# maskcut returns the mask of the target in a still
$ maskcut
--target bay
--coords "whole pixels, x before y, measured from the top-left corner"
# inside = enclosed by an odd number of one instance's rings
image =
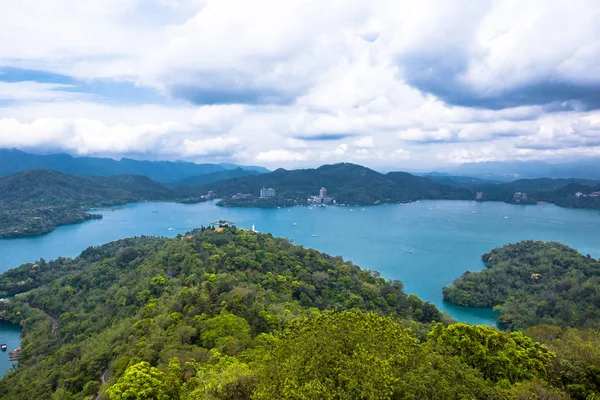
[[[443,302],[441,289],[467,270],[475,271],[484,268],[480,255],[495,247],[528,239],[562,242],[594,257],[600,257],[600,215],[597,210],[566,209],[552,205],[520,206],[494,202],[454,201],[435,201],[431,200],[403,205],[385,205],[374,207],[301,207],[274,209],[242,208],[221,208],[211,202],[189,205],[173,203],[134,203],[112,211],[103,211],[104,219],[60,227],[50,234],[33,237],[0,240],[0,272],[27,262],[34,262],[41,258],[54,259],[60,256],[77,256],[84,248],[131,236],[148,235],[173,237],[220,219],[231,220],[239,227],[249,229],[254,225],[257,230],[288,238],[299,244],[350,260],[363,268],[380,271],[382,277],[401,280],[405,285],[405,290],[431,302],[458,320],[476,324],[494,324],[495,316],[492,310],[459,307]],[[0,336],[16,337],[18,346],[18,327],[14,330],[0,331]],[[0,360],[0,371],[11,365]]]

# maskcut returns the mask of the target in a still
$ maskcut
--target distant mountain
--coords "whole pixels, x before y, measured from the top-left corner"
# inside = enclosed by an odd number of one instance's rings
[[[458,187],[469,187],[473,185],[481,184],[485,184],[498,183],[498,181],[477,178],[466,176],[462,176],[452,175],[444,173],[434,172],[423,174],[419,175],[439,183],[446,185]]]
[[[442,172],[454,175],[469,176],[485,179],[508,181],[524,178],[575,178],[596,180],[600,180],[600,158],[591,158],[570,162],[553,164],[539,161],[518,161],[494,162],[466,163],[456,167],[447,168],[440,170]]]
[[[291,170],[279,169],[271,173],[254,176],[249,176],[220,181],[205,185],[199,189],[204,191],[213,190],[220,197],[229,197],[237,193],[250,193],[257,196],[261,187],[271,187],[276,190],[277,198],[293,200],[304,205],[308,196],[317,195],[321,187],[325,187],[328,193],[340,203],[358,205],[364,205],[394,202],[402,202],[432,198],[466,199],[471,197],[470,191],[454,188],[434,182],[428,179],[405,173],[390,173],[386,175],[358,165],[345,163],[331,165],[325,165],[315,169],[307,169]]]
[[[226,163],[219,163],[218,165],[228,170],[230,170],[240,168],[247,171],[254,171],[260,173],[267,173],[271,172],[270,170],[264,167],[258,166],[241,166],[236,164]]]
[[[484,194],[482,200],[487,201],[503,201],[511,203],[534,204],[537,202],[546,202],[553,203],[560,206],[575,208],[600,208],[600,197],[590,196],[586,196],[594,192],[600,191],[600,181],[573,178],[569,179],[559,179],[541,178],[539,179],[522,179],[511,182],[492,184],[478,184],[467,187],[473,192],[480,192]],[[526,198],[515,198],[515,192],[521,192],[526,194]],[[581,192],[581,196],[576,196],[577,192]]]
[[[156,181],[167,182],[177,181],[187,178],[235,168],[247,168],[231,164],[197,164],[189,162],[179,161],[174,162],[168,161],[144,161],[125,158],[118,160],[107,158],[85,157],[73,157],[67,154],[40,155],[27,153],[14,149],[0,149],[0,177],[31,169],[50,169],[76,175],[95,175],[104,176],[129,174],[146,176]],[[248,167],[249,170],[263,172],[268,170],[261,171],[261,167]]]
[[[260,174],[260,172],[253,170],[246,170],[238,167],[238,168],[228,170],[218,171],[207,174],[189,177],[181,180],[167,183],[167,186],[174,188],[180,186],[187,186],[192,187],[199,186],[218,181],[235,178]]]
[[[191,198],[177,190],[170,189],[145,176],[137,175],[123,175],[106,177],[73,175],[51,170],[37,169],[20,172],[6,177],[0,177],[0,237],[25,236],[49,232],[59,225],[74,223],[101,217],[100,215],[88,213],[84,210],[138,201],[201,201],[197,194]]]

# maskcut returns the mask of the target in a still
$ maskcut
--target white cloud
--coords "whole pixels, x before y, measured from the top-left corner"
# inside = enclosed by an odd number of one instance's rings
[[[256,160],[260,162],[272,163],[277,162],[303,161],[309,160],[310,153],[306,152],[303,153],[291,151],[283,149],[278,149],[259,153],[256,157]]]
[[[590,0],[548,2],[533,0],[524,4],[515,0],[474,2],[433,0],[419,2],[387,0],[371,2],[356,0],[319,2],[262,0],[251,2],[236,0],[108,0],[94,3],[71,0],[35,1],[3,1],[0,22],[6,40],[0,44],[0,66],[45,70],[85,78],[87,83],[103,77],[108,82],[123,81],[160,90],[167,105],[136,104],[132,106],[112,105],[97,95],[75,92],[72,84],[0,81],[0,147],[55,148],[79,154],[114,155],[132,153],[197,160],[220,156],[232,161],[308,165],[326,161],[360,161],[373,166],[395,164],[426,168],[437,163],[595,154],[599,142],[598,112],[569,106],[592,101],[584,95],[600,85],[600,28],[596,22],[600,3]],[[548,99],[530,103],[498,104],[492,109],[476,103],[480,98],[512,101],[522,98],[510,92],[533,85],[548,91]],[[557,82],[584,91],[564,100]]]
[[[354,141],[354,146],[360,148],[371,148],[375,147],[374,141],[372,136],[366,136]]]

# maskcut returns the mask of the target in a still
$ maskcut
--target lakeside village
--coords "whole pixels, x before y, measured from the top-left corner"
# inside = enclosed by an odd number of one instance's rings
[[[232,196],[227,200],[236,201],[259,201],[257,202],[274,200],[276,196],[276,190],[273,188],[268,188],[262,187],[259,192],[259,197],[254,197],[253,193],[238,193]],[[318,195],[313,195],[307,198],[306,204],[312,206],[319,206],[336,205],[336,199],[328,195],[325,186],[320,188]],[[211,200],[217,198],[217,196],[213,191],[209,191],[207,194],[199,196],[205,200]]]

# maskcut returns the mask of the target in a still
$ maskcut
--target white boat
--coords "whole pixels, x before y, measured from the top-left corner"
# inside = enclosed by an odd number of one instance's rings
[[[508,219],[508,216],[503,217],[506,219]]]
[[[295,226],[298,224],[295,222],[292,224]]]
[[[312,234],[312,237],[316,237],[319,235],[316,234]]]
[[[168,231],[172,231],[175,229],[173,228],[168,228]]]

